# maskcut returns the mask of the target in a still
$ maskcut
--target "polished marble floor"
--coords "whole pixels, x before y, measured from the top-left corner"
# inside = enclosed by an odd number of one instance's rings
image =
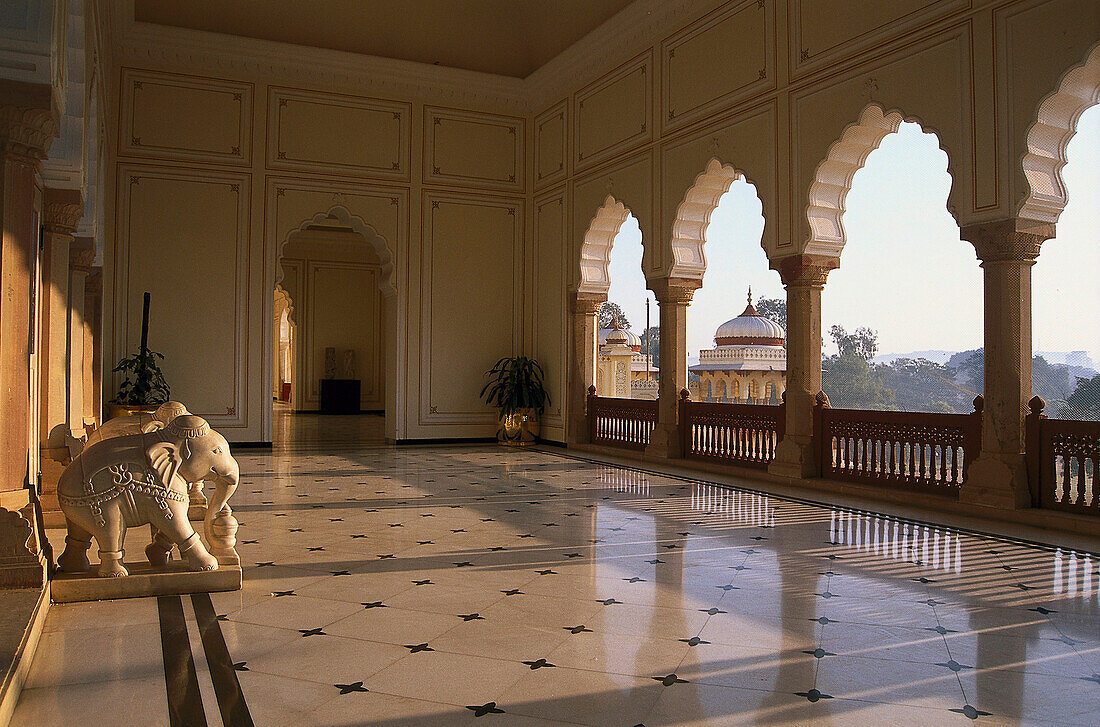
[[[1100,557],[1040,547],[572,458],[564,450],[534,451],[482,446],[387,447],[379,441],[381,418],[282,416],[274,451],[238,449],[243,481],[233,503],[241,524],[238,549],[246,567],[242,592],[54,606],[12,724],[19,727],[84,724],[191,725],[587,725],[595,727],[681,725],[1100,725]]]

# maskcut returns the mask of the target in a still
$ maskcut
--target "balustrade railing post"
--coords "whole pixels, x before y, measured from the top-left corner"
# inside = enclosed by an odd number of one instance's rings
[[[587,389],[586,404],[586,413],[588,436],[588,442],[593,443],[595,440],[597,430],[595,406],[596,388],[593,384]]]
[[[680,447],[680,456],[686,458],[692,451],[691,442],[692,428],[692,423],[689,416],[690,404],[690,392],[685,388],[680,390],[679,401],[679,430],[681,446]]]
[[[830,443],[826,441],[823,418],[824,409],[830,408],[830,402],[827,395],[823,391],[819,391],[815,398],[815,402],[813,410],[813,441],[819,454],[817,476],[822,477],[832,468],[832,452]]]
[[[1047,418],[1044,412],[1046,402],[1040,397],[1036,395],[1028,403],[1030,412],[1025,416],[1025,454],[1027,469],[1028,485],[1033,507],[1040,507],[1041,503],[1043,483],[1043,475],[1041,421]]]

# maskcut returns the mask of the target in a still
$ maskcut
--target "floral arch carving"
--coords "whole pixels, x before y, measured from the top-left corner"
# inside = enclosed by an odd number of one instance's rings
[[[395,278],[394,256],[386,239],[360,217],[354,215],[343,206],[335,205],[326,212],[320,213],[304,221],[297,227],[291,230],[279,243],[276,260],[281,259],[285,246],[296,233],[306,230],[312,225],[337,223],[341,226],[349,228],[363,237],[379,257],[381,265],[380,289],[386,299],[397,294]],[[282,268],[276,267],[276,283],[278,287],[282,280]]]
[[[609,267],[611,248],[615,237],[630,214],[629,210],[610,194],[598,210],[590,223],[581,246],[580,255],[580,277],[577,293],[606,297],[610,284]]]
[[[704,249],[707,229],[713,212],[717,207],[721,198],[731,187],[735,181],[745,179],[745,175],[729,165],[724,165],[713,157],[704,171],[695,180],[678,207],[672,228],[671,241],[671,265],[669,277],[701,280],[707,267]]]
[[[845,201],[856,172],[862,168],[871,152],[877,149],[884,137],[898,130],[903,121],[919,122],[925,132],[936,134],[940,146],[948,155],[948,172],[954,181],[951,154],[944,148],[941,136],[914,117],[907,118],[898,110],[887,112],[880,105],[872,103],[863,110],[857,122],[848,125],[839,139],[831,145],[825,159],[817,167],[809,191],[809,201],[806,212],[810,236],[803,254],[838,259],[846,241],[846,235],[842,220],[845,209]],[[953,182],[949,195],[949,201],[958,192]],[[955,205],[949,202],[948,209],[955,218]]]
[[[1069,70],[1062,78],[1057,90],[1043,99],[1038,108],[1035,120],[1027,132],[1026,149],[1022,159],[1022,171],[1027,183],[1024,197],[1020,203],[1016,215],[1018,219],[1052,225],[1056,223],[1069,199],[1061,174],[1066,162],[1066,150],[1070,140],[1075,134],[1078,120],[1083,112],[1100,101],[1100,45],[1096,45],[1088,55],[1084,63]]]

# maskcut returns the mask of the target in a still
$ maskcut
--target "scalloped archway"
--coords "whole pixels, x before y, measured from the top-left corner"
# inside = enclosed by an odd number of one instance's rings
[[[580,276],[576,292],[579,294],[606,298],[610,285],[609,265],[612,246],[615,237],[630,214],[629,209],[610,194],[597,211],[589,225],[580,249]]]
[[[1066,150],[1070,141],[1075,134],[1078,120],[1083,112],[1100,101],[1100,43],[1087,56],[1084,63],[1069,70],[1062,78],[1056,91],[1045,97],[1038,107],[1035,120],[1029,129],[1026,138],[1027,150],[1021,161],[1021,168],[1027,183],[1027,193],[1020,203],[1016,215],[1018,220],[1051,225],[1056,224],[1069,199],[1061,173],[1067,161]]]
[[[898,130],[903,120],[919,124],[924,132],[935,134],[941,149],[948,155],[948,173],[954,181],[951,153],[944,147],[941,136],[916,117],[907,117],[899,110],[886,111],[882,106],[872,103],[865,108],[857,121],[847,126],[838,140],[831,145],[825,158],[817,167],[809,190],[806,214],[810,232],[803,254],[838,259],[847,240],[843,220],[846,199],[856,173],[862,168],[871,152],[878,148],[883,138]],[[953,182],[948,197],[948,210],[955,217],[953,199],[957,193],[957,187]]]
[[[336,223],[357,233],[371,246],[380,259],[382,275],[378,284],[385,298],[389,298],[396,295],[394,256],[387,240],[361,218],[353,214],[343,206],[335,205],[326,212],[319,213],[305,220],[295,228],[291,230],[280,240],[276,254],[276,260],[281,259],[286,245],[295,234],[308,229],[313,225]],[[276,266],[276,285],[282,282],[282,269]]]
[[[712,158],[685,195],[677,210],[673,224],[670,245],[672,262],[668,277],[702,280],[706,267],[705,247],[706,233],[712,214],[717,207],[722,196],[730,189],[734,182],[746,179],[745,175],[732,166],[722,164],[717,158]]]

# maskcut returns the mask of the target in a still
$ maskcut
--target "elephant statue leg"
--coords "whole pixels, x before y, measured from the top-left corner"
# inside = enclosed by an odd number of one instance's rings
[[[210,554],[202,543],[200,537],[192,528],[186,517],[185,510],[170,518],[159,518],[155,524],[159,533],[178,546],[182,558],[188,565],[189,569],[195,571],[216,570],[218,565],[216,558]]]
[[[100,564],[98,573],[99,577],[119,577],[128,575],[128,571],[123,564],[124,553],[123,546],[125,536],[126,526],[117,504],[113,507],[105,507],[103,511],[104,525],[94,528],[93,533],[99,545]]]
[[[146,556],[150,564],[156,567],[166,567],[171,557],[171,550],[174,544],[169,537],[159,530],[154,527],[152,541],[145,549]]]
[[[64,552],[58,559],[58,565],[61,571],[68,573],[78,573],[87,571],[90,565],[87,555],[87,551],[91,545],[92,534],[69,518],[66,518],[67,534],[65,539],[66,545]]]

